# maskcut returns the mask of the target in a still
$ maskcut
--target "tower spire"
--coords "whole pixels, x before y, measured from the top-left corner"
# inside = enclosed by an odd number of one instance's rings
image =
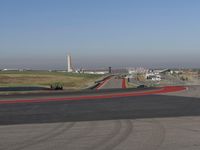
[[[73,72],[72,66],[71,55],[69,53],[67,56],[67,71],[69,72]]]

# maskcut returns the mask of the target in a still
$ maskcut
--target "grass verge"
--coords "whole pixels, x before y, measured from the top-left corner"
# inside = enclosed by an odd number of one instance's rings
[[[88,86],[93,84],[95,80],[99,79],[103,75],[84,74],[73,73],[59,72],[38,71],[25,71],[21,72],[17,71],[1,71],[0,74],[0,86],[3,87],[7,87],[26,86],[38,86],[49,87],[52,83],[59,82],[63,83],[64,89],[82,89],[88,87]]]

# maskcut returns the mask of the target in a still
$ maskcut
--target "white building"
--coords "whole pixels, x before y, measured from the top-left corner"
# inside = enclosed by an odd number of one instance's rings
[[[100,74],[98,75],[108,74],[110,72],[107,70],[84,70],[80,73],[93,74]]]
[[[147,73],[149,70],[145,68],[141,67],[136,67],[138,68],[128,68],[128,72],[129,74],[142,73]]]

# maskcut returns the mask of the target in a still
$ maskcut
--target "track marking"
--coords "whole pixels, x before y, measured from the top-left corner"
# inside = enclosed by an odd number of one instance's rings
[[[180,86],[168,86],[159,89],[147,91],[140,91],[117,93],[108,94],[98,95],[89,95],[79,96],[67,97],[49,98],[45,98],[29,99],[25,99],[7,100],[0,100],[0,104],[8,104],[25,103],[40,103],[44,102],[61,101],[66,101],[83,100],[87,100],[104,99],[115,98],[126,97],[141,96],[157,94],[161,94],[165,93],[181,91],[186,89],[186,87]]]
[[[126,81],[124,77],[122,80],[122,88],[125,89],[126,89]]]

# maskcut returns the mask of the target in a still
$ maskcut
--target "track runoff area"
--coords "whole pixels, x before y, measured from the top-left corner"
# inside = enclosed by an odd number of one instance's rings
[[[23,99],[17,98],[12,99],[14,98],[8,99],[9,98],[2,99],[1,97],[0,104],[7,104],[26,103],[36,103],[53,102],[58,101],[56,102],[63,101],[71,101],[88,100],[105,99],[109,99],[126,97],[143,96],[147,95],[162,94],[166,93],[182,91],[187,89],[187,87],[183,86],[165,86],[167,87],[149,88],[151,89],[148,88],[136,90],[132,89],[117,90],[108,90],[110,91],[104,90],[100,90],[92,92],[88,92],[79,94],[78,93],[70,94],[70,96],[67,95],[55,97],[40,97],[35,98],[23,97]]]

